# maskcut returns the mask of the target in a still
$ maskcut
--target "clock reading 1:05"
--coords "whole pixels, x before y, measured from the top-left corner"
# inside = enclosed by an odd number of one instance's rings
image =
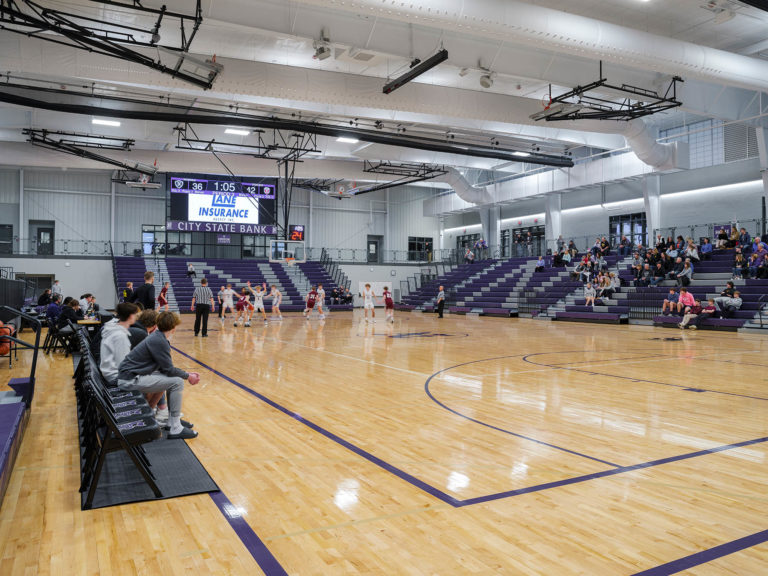
[[[296,241],[305,241],[305,225],[289,225],[289,240]]]

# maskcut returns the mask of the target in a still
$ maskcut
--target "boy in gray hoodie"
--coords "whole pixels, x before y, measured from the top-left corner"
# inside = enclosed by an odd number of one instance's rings
[[[118,377],[119,365],[131,349],[129,328],[135,322],[140,310],[135,304],[124,302],[118,304],[116,308],[116,317],[103,326],[102,331],[100,349],[100,368],[103,375],[110,385],[116,386]]]

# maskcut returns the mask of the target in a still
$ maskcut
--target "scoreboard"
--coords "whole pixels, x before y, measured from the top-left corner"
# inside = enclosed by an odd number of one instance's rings
[[[171,192],[176,193],[209,194],[234,194],[238,195],[242,194],[261,199],[275,199],[275,187],[274,183],[259,183],[236,179],[184,178],[171,176]]]

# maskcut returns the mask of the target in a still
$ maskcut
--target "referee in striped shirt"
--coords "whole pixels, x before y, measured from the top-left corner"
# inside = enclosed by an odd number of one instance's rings
[[[208,323],[208,319],[209,315],[215,308],[213,295],[211,291],[207,286],[208,282],[206,278],[202,278],[200,286],[195,289],[192,300],[191,310],[195,311],[196,315],[194,327],[194,335],[198,336],[201,326],[202,319],[202,337],[207,337]]]

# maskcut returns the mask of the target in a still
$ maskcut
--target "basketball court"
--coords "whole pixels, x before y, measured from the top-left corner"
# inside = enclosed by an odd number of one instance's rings
[[[0,527],[3,573],[36,573],[385,574],[672,574],[759,574],[766,563],[765,529],[768,425],[765,408],[765,343],[761,336],[676,333],[642,326],[614,327],[447,317],[400,313],[393,325],[363,323],[358,312],[332,314],[328,321],[307,321],[297,315],[250,330],[217,323],[208,341],[195,340],[186,319],[172,341],[177,365],[202,373],[202,383],[186,390],[184,411],[203,433],[191,446],[222,492],[92,511],[80,512],[69,359],[59,355],[42,358],[39,398],[4,504]]]

